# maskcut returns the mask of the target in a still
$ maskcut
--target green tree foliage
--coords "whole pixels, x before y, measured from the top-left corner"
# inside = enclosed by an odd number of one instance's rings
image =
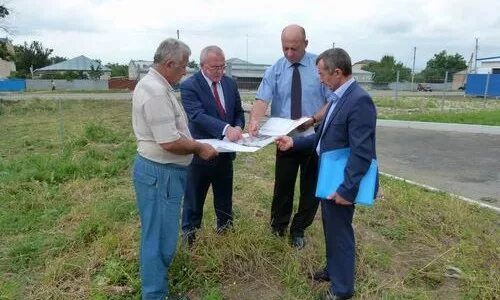
[[[15,61],[17,73],[17,76],[22,78],[31,77],[31,73],[30,68],[32,65],[33,70],[44,67],[51,64],[49,57],[52,53],[54,49],[44,48],[41,42],[34,41],[28,45],[27,41],[22,45],[15,45],[14,47],[16,55],[15,56]]]
[[[101,62],[100,60],[94,60],[98,63],[96,67],[95,68],[92,64],[90,68],[92,69],[88,72],[88,74],[89,78],[93,80],[98,80],[104,74],[104,70],[103,72]]]
[[[117,63],[109,63],[105,66],[110,69],[111,69],[111,77],[117,77],[128,76],[128,65],[124,65]]]
[[[462,55],[457,53],[453,55],[449,54],[444,50],[434,55],[434,57],[427,62],[426,67],[422,72],[423,76],[427,82],[444,82],[446,72],[448,71],[448,82],[452,82],[452,74],[463,70],[467,67],[466,62]]]
[[[9,15],[9,11],[4,5],[0,5],[0,18],[4,18],[8,16]]]
[[[77,71],[69,71],[65,72],[61,72],[51,73],[44,74],[39,77],[42,79],[59,79],[71,81],[77,79],[89,79],[88,75],[81,71],[75,72]]]
[[[189,61],[187,66],[190,68],[192,68],[196,70],[199,70],[200,69],[198,63],[194,60],[190,60],[192,61]]]
[[[50,63],[51,65],[54,64],[68,60],[68,58],[59,56],[52,56],[54,57],[50,57]]]
[[[13,61],[15,58],[15,54],[9,51],[5,43],[6,42],[0,42],[0,58],[7,61]]]
[[[400,81],[411,80],[411,69],[404,66],[401,62],[397,62],[393,56],[386,55],[382,57],[381,62],[373,62],[364,67],[362,69],[370,72],[374,73],[373,80],[376,83],[387,83],[396,81],[397,77],[398,70],[400,74],[399,77]]]

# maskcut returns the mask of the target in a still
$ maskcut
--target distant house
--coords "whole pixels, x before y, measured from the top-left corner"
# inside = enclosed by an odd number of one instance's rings
[[[129,80],[140,80],[149,70],[153,63],[153,61],[137,60],[132,60],[129,62],[128,71],[128,76]]]
[[[15,54],[15,51],[11,40],[7,38],[0,38],[0,44],[1,44],[3,48],[5,45],[5,49],[4,58],[0,58],[0,78],[6,78],[10,76],[11,72],[15,72],[16,71],[16,67],[13,58]]]
[[[357,62],[352,65],[352,68],[353,72],[363,70],[361,69],[371,63],[375,63],[378,61],[366,59]]]
[[[256,89],[263,77],[264,72],[269,65],[265,64],[255,64],[247,62],[238,58],[231,58],[226,61],[227,68],[226,66],[225,74],[235,79],[239,88],[248,89]],[[129,80],[140,80],[149,70],[153,63],[152,61],[140,60],[131,60],[129,64]],[[188,67],[186,76],[181,79],[181,81],[187,78],[198,71],[198,70]]]
[[[495,57],[480,58],[476,60],[481,62],[481,65],[479,69],[478,67],[477,73],[482,74],[488,74],[486,73],[495,74],[500,74],[500,55]]]
[[[366,59],[357,62],[352,65],[352,68],[353,76],[357,82],[366,87],[370,87],[373,82],[373,73],[363,70],[363,67],[367,66],[369,64],[378,61]]]
[[[262,80],[265,70],[271,65],[265,64],[256,64],[248,62],[238,58],[231,58],[226,61],[226,75],[230,76],[235,79],[239,88],[244,89],[257,89],[259,85]]]
[[[148,73],[149,69],[153,64],[153,61],[139,60],[132,60],[129,62],[128,71],[128,76],[129,80],[135,80],[137,81],[141,79]],[[187,74],[180,80],[182,81],[184,80],[196,72],[197,72],[197,70],[193,68],[187,68]]]
[[[103,75],[101,75],[100,79],[109,80],[111,73],[111,69],[104,66],[97,61],[82,55],[77,57],[61,62],[41,68],[37,69],[33,73],[34,77],[39,77],[45,74],[50,74],[67,72],[71,71],[78,72],[83,72],[86,74],[93,69],[100,67],[103,72]]]

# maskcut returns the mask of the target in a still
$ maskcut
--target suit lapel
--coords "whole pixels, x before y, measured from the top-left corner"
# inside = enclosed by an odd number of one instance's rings
[[[207,81],[201,72],[200,70],[195,76],[197,76],[197,79],[200,86],[206,95],[210,95],[208,99],[209,104],[212,108],[215,113],[216,116],[222,119],[224,119],[219,115],[219,110],[215,102],[215,97],[213,93],[212,88],[208,85]]]
[[[345,103],[351,92],[354,88],[356,83],[354,81],[349,87],[338,101],[330,117],[327,121],[327,124],[325,124],[326,128],[325,129],[329,127],[336,115],[340,110]]]
[[[230,93],[229,88],[227,81],[227,80],[224,75],[221,80],[221,84],[224,95],[225,115],[225,116],[227,120],[229,116],[229,112],[232,112],[233,110],[233,102],[231,97],[230,99],[230,95],[232,95],[232,93]]]

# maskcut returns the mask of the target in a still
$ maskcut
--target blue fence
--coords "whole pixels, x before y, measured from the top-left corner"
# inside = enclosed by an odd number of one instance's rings
[[[465,91],[467,95],[478,96],[491,96],[496,97],[500,96],[500,74],[470,74],[467,76],[466,91]],[[487,88],[487,92],[485,93],[486,88]]]
[[[0,91],[25,91],[26,89],[26,84],[25,80],[21,79],[10,79],[6,80],[0,80]]]

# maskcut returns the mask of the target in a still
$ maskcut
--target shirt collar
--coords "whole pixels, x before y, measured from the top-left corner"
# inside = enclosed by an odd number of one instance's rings
[[[305,52],[303,57],[302,58],[298,63],[300,64],[298,65],[305,66],[309,66],[310,61],[307,58],[307,52]],[[286,60],[288,69],[289,68],[291,68],[293,64],[287,59]]]
[[[204,74],[203,70],[200,71],[203,76],[207,82],[209,86],[209,87],[213,87],[212,86],[213,81],[208,77]],[[221,81],[217,82],[217,85],[221,84],[220,83],[220,82]]]
[[[160,81],[166,86],[169,91],[174,91],[172,87],[168,81],[155,69],[152,67],[150,67],[149,72],[149,74],[155,78]]]
[[[346,91],[350,86],[354,81],[355,83],[354,77],[352,77],[333,92],[337,95],[338,99],[342,98],[342,97]]]

